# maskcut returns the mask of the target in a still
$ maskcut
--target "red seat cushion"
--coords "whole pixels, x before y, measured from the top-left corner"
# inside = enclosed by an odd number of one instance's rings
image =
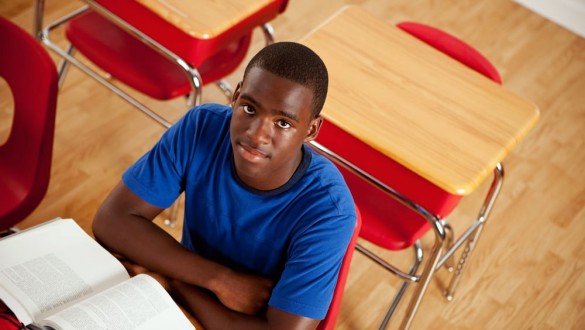
[[[379,180],[440,217],[446,217],[460,201],[462,196],[450,194],[405,167],[342,130],[325,119],[316,140],[323,145],[368,173]],[[422,216],[406,207],[396,200],[343,167],[339,167],[350,189],[356,204],[360,210],[362,219],[361,237],[377,245],[390,250],[400,250],[410,247],[430,229],[430,225]]]
[[[191,90],[188,77],[184,71],[174,63],[117,26],[93,11],[89,11],[69,21],[66,31],[67,38],[78,50],[91,61],[117,79],[137,90],[154,98],[165,100],[188,94]],[[251,35],[249,34],[221,49],[201,63],[198,69],[204,84],[218,80],[234,71],[243,60],[249,47]]]

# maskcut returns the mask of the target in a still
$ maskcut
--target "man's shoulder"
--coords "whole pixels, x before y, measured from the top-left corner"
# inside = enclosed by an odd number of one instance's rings
[[[207,129],[215,130],[229,126],[232,112],[231,107],[225,105],[210,103],[206,103],[190,109],[174,126],[183,127],[178,131],[185,133],[191,131],[198,131],[200,130],[207,131]]]
[[[223,118],[231,118],[232,110],[230,106],[226,105],[211,103],[207,103],[195,107],[189,110],[187,114],[188,117],[204,117],[209,116]]]
[[[311,179],[311,191],[315,194],[321,195],[322,198],[326,199],[328,204],[335,207],[340,214],[353,214],[355,211],[352,195],[339,169],[328,159],[315,151],[311,148],[307,147],[312,154],[311,165],[307,173]]]
[[[345,183],[341,174],[333,162],[310,147],[305,145],[306,150],[308,150],[311,154],[311,165],[310,167],[312,174],[324,179],[327,183],[333,179],[335,183],[336,182],[341,182]]]

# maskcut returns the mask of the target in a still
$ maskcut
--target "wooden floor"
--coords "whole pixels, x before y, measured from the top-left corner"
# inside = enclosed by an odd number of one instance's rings
[[[413,325],[414,329],[585,329],[585,40],[531,12],[510,0],[422,0],[418,1],[402,0],[321,1],[291,0],[286,13],[273,22],[279,40],[297,40],[345,4],[358,4],[393,25],[405,19],[429,23],[457,35],[476,47],[490,59],[502,74],[505,87],[535,102],[541,109],[541,118],[536,127],[505,160],[507,177],[500,197],[454,301],[446,302],[440,294],[447,271],[440,271],[439,280],[432,283]],[[75,218],[88,232],[96,208],[119,179],[122,171],[153,145],[163,132],[162,128],[104,88],[72,69],[59,95],[51,184],[44,201],[19,227],[24,228],[58,216]],[[398,281],[361,255],[356,254],[353,260],[337,329],[375,329]],[[32,0],[12,0],[0,2],[0,13],[31,32],[32,26]],[[473,216],[481,200],[481,191],[466,198],[451,220],[456,230]],[[76,0],[47,0],[46,17],[53,20],[80,4]],[[171,120],[178,118],[185,109],[182,99],[165,104],[146,101],[157,107]],[[204,101],[225,102],[214,86],[204,89]],[[0,142],[6,136],[1,134],[11,114],[0,111]],[[409,252],[385,255],[401,262],[410,257]],[[259,32],[254,38],[253,51],[259,50],[261,38]],[[241,69],[227,79],[235,85],[241,74]]]

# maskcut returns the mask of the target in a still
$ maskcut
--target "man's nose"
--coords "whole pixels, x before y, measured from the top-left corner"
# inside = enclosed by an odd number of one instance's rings
[[[253,122],[250,126],[247,132],[249,137],[252,142],[259,145],[261,144],[265,144],[269,143],[272,132],[273,126],[271,120],[259,118]]]

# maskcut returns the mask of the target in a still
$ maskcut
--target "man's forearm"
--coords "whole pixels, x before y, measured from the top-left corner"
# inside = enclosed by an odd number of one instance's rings
[[[205,258],[196,253],[185,248],[170,235],[152,221],[160,213],[162,209],[146,202],[136,195],[120,182],[114,189],[99,208],[93,223],[93,229],[95,237],[110,250],[145,268],[150,272],[157,273],[165,277],[207,289],[212,291],[222,304],[232,310],[250,314],[254,314],[265,306],[273,286],[273,281],[255,275],[236,272],[226,266]]]
[[[194,317],[206,330],[221,329],[268,329],[268,322],[262,317],[248,315],[231,310],[221,304],[222,303],[207,290],[178,281],[173,281],[171,293],[174,299]]]
[[[248,315],[234,311],[226,307],[209,292],[203,289],[177,281],[173,281],[172,286],[171,293],[176,300],[207,330],[222,329],[241,329],[245,330],[268,329],[291,330],[308,330],[315,329],[318,325],[320,321],[285,312],[275,308],[270,307],[264,308],[262,312],[257,315]]]
[[[248,313],[253,313],[265,305],[273,285],[272,281],[253,275],[237,273],[225,266],[203,257],[185,248],[171,236],[151,220],[160,211],[153,208],[152,211],[134,212],[132,207],[127,207],[133,203],[116,203],[117,200],[108,199],[97,212],[93,225],[94,236],[112,252],[119,254],[133,262],[163,276],[208,289],[218,296],[223,304],[237,311]]]
[[[106,199],[97,211],[93,224],[93,231],[97,240],[112,252],[119,254],[148,269],[166,276],[203,287],[213,289],[215,277],[230,271],[226,267],[210,261],[199,256],[186,249],[170,235],[151,221],[163,210],[147,203],[131,192],[121,181]]]

